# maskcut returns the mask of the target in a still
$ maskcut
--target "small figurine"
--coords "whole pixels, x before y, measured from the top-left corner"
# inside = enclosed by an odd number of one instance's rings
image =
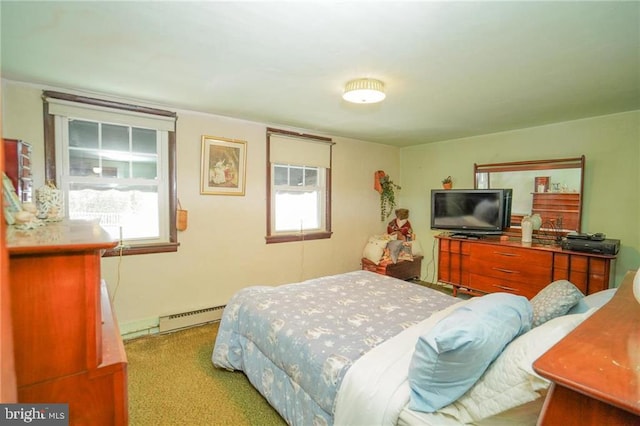
[[[409,215],[409,209],[400,208],[395,210],[396,218],[389,222],[387,229],[387,234],[395,234],[398,240],[409,241],[412,239],[413,231],[410,223],[408,219]]]

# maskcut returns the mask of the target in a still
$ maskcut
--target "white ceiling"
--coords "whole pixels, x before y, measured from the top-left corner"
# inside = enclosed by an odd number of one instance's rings
[[[155,2],[141,1],[119,2],[15,2],[1,0],[1,70],[2,78],[125,98],[162,106],[198,111],[400,146],[412,145],[640,109],[640,1],[575,2],[349,2]],[[352,105],[340,99],[346,81],[361,77],[377,78],[386,83],[387,99],[378,105]]]

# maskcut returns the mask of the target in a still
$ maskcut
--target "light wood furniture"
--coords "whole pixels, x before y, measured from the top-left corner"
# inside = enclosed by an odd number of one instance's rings
[[[424,256],[414,256],[413,262],[404,260],[397,263],[396,264],[378,265],[366,258],[362,258],[362,269],[397,278],[402,280],[419,279],[421,272],[421,263]]]
[[[539,420],[539,425],[571,425],[590,426],[613,425],[640,425],[640,306],[633,296],[632,288],[635,271],[629,271],[611,301],[596,312],[562,340],[534,362],[533,367],[538,374],[552,381]]]
[[[579,193],[553,193],[549,192],[541,193],[537,192],[532,194],[533,198],[532,205],[532,214],[539,214],[542,219],[543,227],[556,229],[573,230],[579,229],[580,211],[581,202]]]
[[[438,281],[453,285],[454,296],[459,291],[467,294],[478,295],[495,292],[508,292],[532,298],[544,287],[553,281],[563,279],[569,280],[585,294],[589,294],[608,288],[614,272],[615,256],[602,255],[562,250],[559,246],[536,244],[525,245],[518,240],[501,241],[498,237],[489,237],[477,240],[453,238],[441,235],[437,237],[439,244]]]
[[[9,254],[9,282],[10,286],[18,401],[22,403],[69,403],[70,424],[113,425],[128,424],[126,358],[124,347],[110,303],[105,284],[100,280],[100,258],[103,251],[114,247],[116,243],[95,222],[79,221],[69,221],[49,224],[34,230],[22,231],[10,228],[7,235],[7,247]]]

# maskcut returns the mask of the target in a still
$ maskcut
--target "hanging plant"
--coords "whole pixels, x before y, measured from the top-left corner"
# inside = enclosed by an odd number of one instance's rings
[[[396,206],[395,191],[401,189],[401,187],[393,182],[385,172],[381,171],[377,171],[375,174],[375,180],[374,187],[380,194],[381,222],[388,218]]]

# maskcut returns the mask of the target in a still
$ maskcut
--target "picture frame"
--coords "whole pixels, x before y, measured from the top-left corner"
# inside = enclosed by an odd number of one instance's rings
[[[203,135],[202,140],[201,163],[201,189],[199,193],[209,195],[234,195],[241,196],[245,195],[246,177],[246,157],[247,143],[244,141],[213,136]]]

